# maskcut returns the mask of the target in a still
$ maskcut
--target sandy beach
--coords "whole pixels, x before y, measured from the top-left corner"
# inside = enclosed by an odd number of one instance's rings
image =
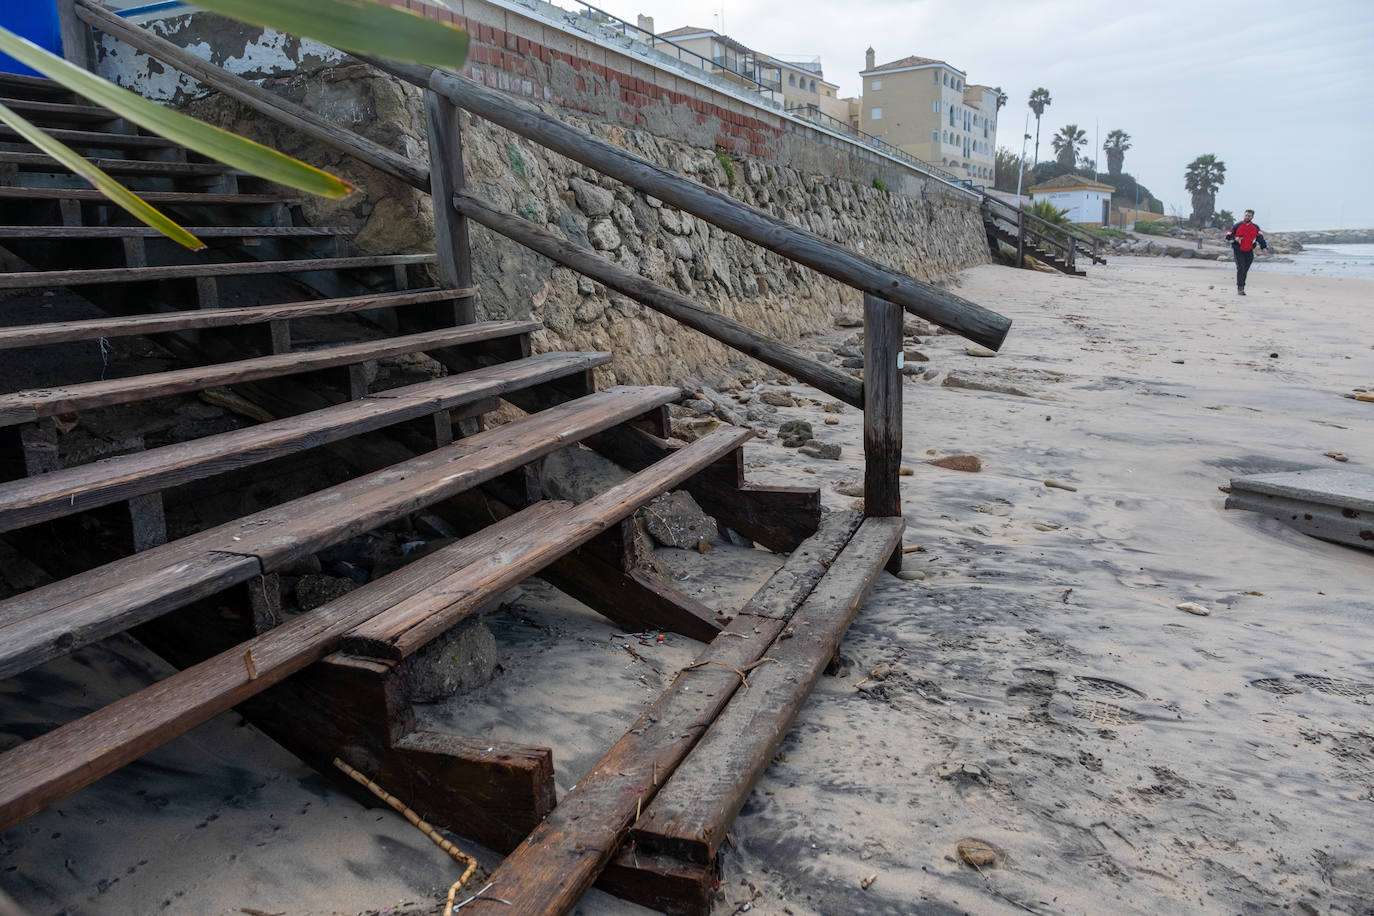
[[[1081,279],[985,265],[951,278],[950,288],[1015,319],[1005,349],[994,358],[970,356],[962,339],[935,333],[912,345],[929,359],[905,384],[904,508],[910,580],[884,575],[843,645],[841,672],[823,679],[733,829],[715,914],[771,914],[1369,912],[1374,874],[1374,554],[1312,539],[1269,518],[1222,508],[1232,476],[1334,465],[1374,474],[1374,406],[1341,396],[1374,385],[1374,281],[1300,276],[1261,260],[1238,298],[1230,263],[1123,257]],[[230,713],[0,835],[0,887],[31,913],[335,914],[436,912],[460,868],[390,810],[362,808]],[[421,726],[552,746],[560,793],[567,791],[700,647],[680,636],[644,645],[548,587],[532,581],[486,619],[499,645],[501,671],[484,689],[420,709]],[[165,666],[132,642],[119,638],[0,685],[9,744],[165,673]],[[747,446],[748,475],[757,484],[819,485],[829,509],[853,504],[836,486],[862,474],[862,415],[825,412],[818,392],[764,383],[802,398],[756,426],[803,418],[844,452],[836,462],[806,457],[769,436]],[[710,554],[660,549],[677,587],[725,611],[740,605],[780,558],[721,542]],[[994,847],[997,861],[978,870],[961,862],[955,847],[970,837]],[[593,891],[577,909],[586,915],[647,912]],[[855,331],[843,326],[803,341],[803,348],[832,355]],[[976,474],[931,466],[928,460],[958,453],[980,458]],[[476,849],[489,870],[500,858]]]

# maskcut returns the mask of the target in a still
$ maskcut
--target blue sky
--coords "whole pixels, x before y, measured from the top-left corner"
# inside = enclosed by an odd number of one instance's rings
[[[970,82],[1001,86],[1011,97],[998,128],[998,145],[1018,150],[1030,91],[1044,86],[1053,97],[1041,123],[1041,159],[1051,156],[1048,138],[1061,126],[1073,122],[1087,131],[1091,148],[1116,127],[1133,137],[1124,166],[1172,209],[1187,213],[1191,204],[1182,183],[1186,164],[1199,154],[1213,153],[1228,166],[1216,205],[1237,212],[1251,206],[1266,229],[1285,230],[1374,226],[1374,113],[1374,0],[1317,0],[1313,2],[1160,0],[1139,4],[1111,4],[1081,0],[938,0],[850,0],[844,4],[813,0],[601,0],[596,5],[633,23],[639,13],[654,16],[658,32],[684,25],[713,27],[753,48],[782,57],[821,56],[826,78],[840,85],[842,95],[858,95],[865,49],[872,44],[879,64],[914,54],[945,60],[967,73]]]

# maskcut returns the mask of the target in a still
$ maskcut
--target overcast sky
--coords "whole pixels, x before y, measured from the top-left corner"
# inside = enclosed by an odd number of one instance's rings
[[[1053,157],[1048,138],[1070,122],[1086,130],[1092,150],[1116,127],[1132,135],[1124,166],[1172,210],[1191,212],[1182,177],[1189,161],[1210,152],[1226,163],[1225,182],[1217,196],[1217,209],[1256,209],[1259,224],[1273,230],[1374,227],[1374,0],[1160,0],[1110,4],[1093,0],[692,0],[600,0],[594,4],[633,23],[639,13],[653,16],[659,33],[684,25],[714,28],[755,49],[784,58],[821,56],[826,79],[841,86],[841,95],[859,95],[865,48],[873,45],[879,65],[914,54],[941,59],[966,72],[969,82],[1003,87],[1010,97],[998,126],[998,145],[1019,151],[1029,93],[1038,86],[1049,90],[1052,100],[1041,121],[1040,159]]]

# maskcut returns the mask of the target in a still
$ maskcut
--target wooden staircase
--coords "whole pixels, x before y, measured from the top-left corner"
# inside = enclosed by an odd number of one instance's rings
[[[231,707],[324,773],[338,757],[390,788],[426,820],[511,855],[494,876],[509,914],[568,913],[592,884],[669,913],[706,913],[715,889],[722,840],[882,570],[900,564],[902,385],[898,366],[904,309],[993,349],[1009,331],[1007,318],[784,222],[448,71],[373,62],[426,91],[430,170],[210,64],[86,0],[58,0],[69,59],[86,66],[84,30],[94,27],[258,111],[434,197],[435,254],[358,255],[344,229],[303,226],[292,195],[139,132],[40,79],[0,77],[0,97],[159,203],[210,245],[191,255],[126,218],[0,127],[0,351],[0,380],[0,510],[0,538],[56,570],[64,560],[48,533],[125,532],[62,568],[58,580],[0,600],[0,677],[41,677],[44,663],[117,633],[131,632],[183,670],[0,754],[0,830],[21,820]],[[608,353],[530,353],[531,321],[478,320],[467,239],[468,219],[865,412],[865,511],[823,515],[817,489],[750,486],[741,450],[752,431],[727,426],[686,446],[669,438],[668,408],[679,388],[595,386],[592,370],[612,358]],[[625,629],[667,629],[703,642],[700,654],[555,807],[552,751],[543,747],[418,730],[406,686],[419,652],[509,587],[536,573]],[[866,373],[861,381],[496,208],[465,185],[459,108],[863,293]],[[682,488],[723,525],[788,559],[734,619],[727,619],[635,564],[633,515],[648,499]],[[284,613],[277,576],[311,555],[423,510],[465,536],[312,611]],[[212,395],[254,421],[93,461],[64,460],[63,436],[89,421]],[[543,498],[536,467],[548,453],[580,442],[628,469],[625,480],[577,505]],[[257,499],[252,475],[324,459],[339,476],[281,499]],[[234,485],[243,487],[241,511],[168,531],[169,508]],[[370,364],[421,352],[444,368],[437,376],[374,391]],[[103,357],[110,341],[145,341],[160,363],[114,362]],[[485,419],[499,407],[520,419],[489,428]]]
[[[1106,259],[1101,256],[1097,242],[1066,226],[1056,226],[1032,214],[1015,208],[986,193],[983,197],[982,216],[990,248],[995,256],[1002,244],[1017,252],[1018,264],[1023,254],[1028,254],[1058,271],[1073,276],[1085,276],[1086,272],[1078,267],[1079,255],[1088,258],[1091,263],[1106,264]]]

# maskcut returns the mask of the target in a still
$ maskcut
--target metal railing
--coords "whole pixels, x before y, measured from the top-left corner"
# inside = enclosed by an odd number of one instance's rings
[[[847,122],[832,116],[811,105],[783,109],[786,113],[793,114],[815,122],[847,137],[877,150],[892,158],[905,162],[920,170],[934,175],[952,183],[974,188],[970,179],[962,178],[940,167],[935,166],[873,135],[851,125]]]

